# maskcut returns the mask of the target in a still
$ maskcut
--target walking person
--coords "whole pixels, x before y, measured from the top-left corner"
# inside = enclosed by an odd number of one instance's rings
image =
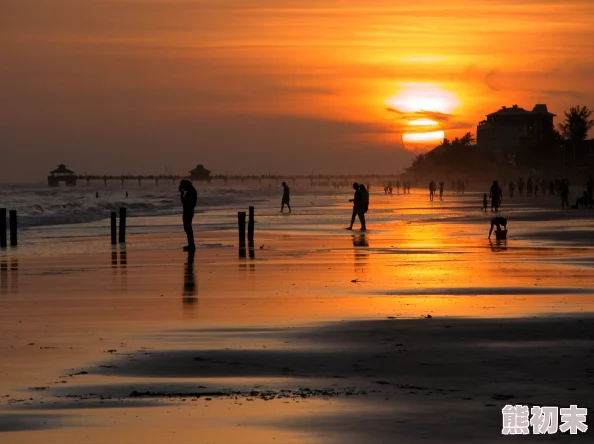
[[[562,203],[562,209],[570,209],[568,199],[570,193],[569,188],[569,183],[567,179],[563,179],[560,183],[560,195]]]
[[[182,217],[184,230],[187,236],[187,240],[188,244],[182,249],[185,251],[195,251],[195,245],[192,224],[192,219],[193,221],[195,207],[197,203],[197,191],[189,180],[184,179],[180,183],[179,188],[183,210],[183,215]]]
[[[443,181],[442,180],[439,184],[439,195],[441,202],[443,199],[444,185],[445,185]]]
[[[287,205],[290,214],[291,213],[290,198],[290,190],[286,182],[282,182],[283,189],[283,193],[280,212],[283,213],[285,204]]]
[[[347,227],[347,230],[352,230],[356,217],[358,217],[361,224],[361,231],[366,231],[366,224],[364,212],[364,197],[362,192],[358,183],[353,183],[354,194],[354,198],[349,200],[349,202],[353,202],[353,208],[351,222],[349,227]]]

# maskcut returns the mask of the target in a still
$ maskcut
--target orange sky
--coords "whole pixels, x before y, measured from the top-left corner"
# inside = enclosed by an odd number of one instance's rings
[[[0,0],[0,84],[0,183],[22,177],[42,180],[46,172],[62,161],[79,172],[163,172],[165,168],[180,174],[200,162],[217,172],[284,173],[386,171],[407,167],[412,155],[402,147],[403,134],[421,130],[453,137],[475,129],[477,121],[504,104],[531,107],[538,101],[557,114],[577,103],[594,108],[594,29],[594,3],[590,0],[485,0],[481,1],[325,0]]]

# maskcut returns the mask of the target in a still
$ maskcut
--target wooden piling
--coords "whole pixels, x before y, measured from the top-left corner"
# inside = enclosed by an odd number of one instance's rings
[[[248,230],[248,242],[253,242],[254,240],[254,227],[255,223],[254,218],[254,206],[250,206],[249,209]]]
[[[6,223],[7,211],[5,208],[1,208],[0,211],[0,247],[4,249],[7,245],[7,225]]]
[[[248,239],[249,257],[253,259],[255,257],[255,253],[254,248],[255,250],[254,239],[254,228],[255,224],[254,215],[254,206],[249,206],[248,229]]]
[[[245,258],[246,256],[246,212],[238,212],[238,223],[239,245],[239,258]]]
[[[126,210],[125,206],[120,208],[119,233],[119,242],[120,244],[125,243],[126,233]]]
[[[112,245],[116,245],[117,241],[117,235],[116,237],[117,227],[117,223],[116,221],[117,217],[117,213],[115,212],[111,212],[111,243]]]
[[[9,213],[10,238],[10,245],[13,246],[17,246],[18,242],[17,235],[17,214],[16,210],[10,210]]]

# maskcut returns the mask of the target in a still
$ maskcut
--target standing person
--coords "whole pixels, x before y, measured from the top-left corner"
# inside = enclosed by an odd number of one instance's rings
[[[125,196],[127,199],[129,195],[127,191],[125,192]]]
[[[497,181],[495,180],[492,185],[490,189],[491,205],[491,211],[498,211],[498,209],[501,203],[502,192]]]
[[[515,183],[514,185],[513,181],[510,181],[508,186],[509,188],[509,194],[510,198],[513,198],[515,187]]]
[[[535,182],[534,191],[534,196],[536,197],[538,196],[539,188],[538,181]]]
[[[349,200],[349,202],[353,202],[353,208],[351,222],[349,227],[347,227],[347,230],[352,230],[356,217],[358,217],[360,221],[361,225],[361,230],[364,231],[366,230],[364,211],[364,203],[362,191],[360,189],[360,185],[357,183],[353,183],[354,194],[354,198]]]
[[[442,180],[439,184],[440,190],[439,188],[439,192],[440,200],[443,200],[444,185],[445,185],[443,181]]]
[[[483,211],[487,212],[488,205],[488,201],[487,194],[484,194],[483,198],[481,211]]]
[[[570,193],[569,188],[569,184],[567,179],[564,179],[560,181],[560,194],[562,202],[562,209],[569,209],[569,207],[568,198]]]
[[[435,184],[433,180],[431,180],[429,184],[430,201],[433,201],[435,189]]]
[[[520,177],[518,181],[518,189],[520,197],[523,195],[524,187],[524,180]]]
[[[189,180],[184,179],[180,183],[179,188],[183,210],[183,215],[182,217],[184,230],[187,236],[187,240],[188,244],[182,249],[185,251],[195,251],[195,245],[192,224],[192,219],[193,221],[195,207],[197,203],[197,191]]]
[[[282,182],[283,192],[282,200],[281,204],[281,208],[280,212],[283,213],[285,204],[287,205],[290,214],[291,213],[290,198],[290,190],[286,182]]]

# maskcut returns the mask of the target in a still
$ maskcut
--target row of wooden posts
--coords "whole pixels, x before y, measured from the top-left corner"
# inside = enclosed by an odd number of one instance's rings
[[[115,245],[119,242],[121,244],[126,243],[126,224],[127,212],[125,207],[119,208],[119,237],[117,230],[117,212],[111,212],[111,244]],[[239,257],[246,258],[246,212],[238,212],[239,251]],[[247,233],[249,253],[250,258],[255,258],[254,245],[254,207],[250,205],[248,214]],[[17,214],[16,210],[9,210],[9,217],[10,245],[14,247],[18,245],[17,224]],[[7,247],[7,227],[6,220],[7,210],[4,208],[0,208],[0,247]]]
[[[9,213],[10,242],[10,245],[14,247],[18,245],[17,222],[17,214],[16,210],[10,210]],[[7,217],[7,210],[4,208],[0,208],[0,248],[4,248],[7,247],[7,226],[6,221]]]

